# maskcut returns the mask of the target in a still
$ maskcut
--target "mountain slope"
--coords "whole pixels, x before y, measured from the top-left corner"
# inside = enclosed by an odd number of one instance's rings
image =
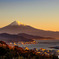
[[[32,26],[25,25],[19,22],[19,23],[15,21],[14,22],[7,26],[2,28],[0,28],[0,33],[6,33],[13,34],[24,33],[36,36],[48,37],[59,38],[59,32],[47,31],[42,30],[31,27]]]

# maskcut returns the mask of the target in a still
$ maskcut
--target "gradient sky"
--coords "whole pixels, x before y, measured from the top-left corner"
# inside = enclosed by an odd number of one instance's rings
[[[5,26],[16,20],[28,25],[30,25],[36,28],[46,30],[55,31],[59,31],[59,0],[0,0],[0,28]]]

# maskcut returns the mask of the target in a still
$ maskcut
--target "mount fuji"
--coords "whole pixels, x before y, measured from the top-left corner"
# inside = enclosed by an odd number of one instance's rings
[[[37,29],[31,26],[27,25],[24,24],[18,21],[15,21],[10,24],[2,28],[0,28],[0,33],[5,33],[12,34],[25,33],[30,35],[39,36],[46,37],[50,37],[59,39],[59,32],[49,31],[48,31]]]

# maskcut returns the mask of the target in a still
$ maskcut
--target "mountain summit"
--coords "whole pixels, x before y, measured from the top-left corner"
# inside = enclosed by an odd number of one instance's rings
[[[59,39],[59,32],[48,31],[37,29],[33,27],[32,27],[29,25],[25,25],[18,21],[15,21],[10,24],[2,28],[0,28],[0,33],[6,33],[13,34],[24,33],[36,36],[48,37],[57,38]]]
[[[19,25],[17,26],[21,25],[25,25],[24,24],[18,21],[15,21],[10,24],[10,25],[14,26],[15,25]]]

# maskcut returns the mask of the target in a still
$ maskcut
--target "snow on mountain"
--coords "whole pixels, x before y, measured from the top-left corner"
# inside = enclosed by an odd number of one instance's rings
[[[14,26],[15,25],[19,25],[17,26],[21,25],[25,25],[24,24],[18,21],[15,21],[10,24],[10,25]]]

